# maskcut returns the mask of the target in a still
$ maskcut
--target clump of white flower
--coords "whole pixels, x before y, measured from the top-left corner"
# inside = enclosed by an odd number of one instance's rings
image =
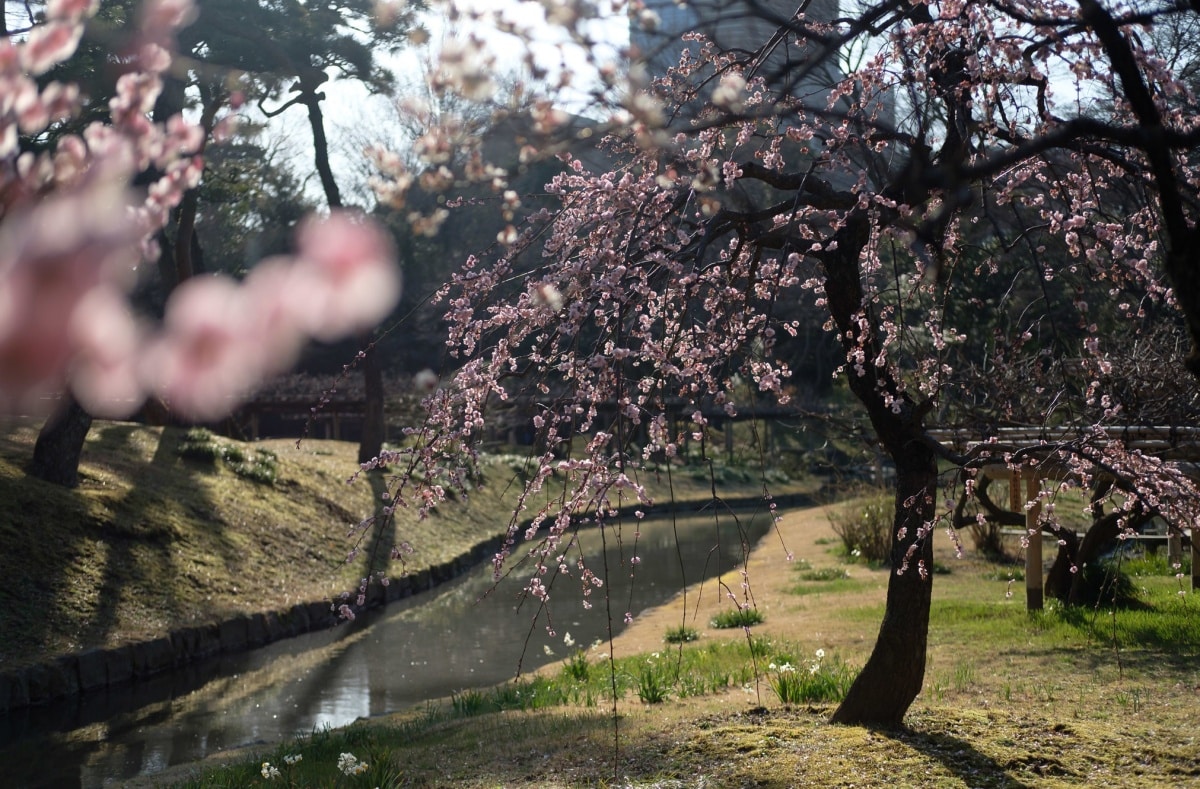
[[[341,753],[338,758],[337,767],[342,774],[348,776],[358,775],[366,772],[369,767],[368,763],[359,761],[352,753]]]
[[[744,93],[746,89],[746,80],[739,74],[731,72],[723,75],[718,85],[713,91],[712,100],[713,104],[734,113],[740,113],[744,107]]]
[[[263,762],[260,772],[263,778],[267,780],[273,780],[280,777],[281,774],[277,767],[274,766],[268,762]]]

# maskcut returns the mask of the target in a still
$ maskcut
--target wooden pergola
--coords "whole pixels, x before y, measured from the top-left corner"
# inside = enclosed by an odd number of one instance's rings
[[[1074,474],[1066,465],[1047,457],[1078,436],[1076,432],[1063,429],[1000,428],[990,440],[962,440],[962,435],[949,431],[930,431],[933,438],[971,451],[990,450],[1028,458],[1019,463],[984,463],[979,472],[994,480],[1006,480],[1009,484],[1009,506],[1013,512],[1024,512],[1027,541],[1025,553],[1026,601],[1028,610],[1040,610],[1044,607],[1043,537],[1040,523],[1042,486],[1048,480],[1060,482]],[[1108,438],[1121,440],[1126,447],[1178,464],[1187,476],[1195,480],[1200,478],[1200,428],[1158,427],[1126,427],[1107,430]],[[1179,525],[1180,531],[1168,536],[1168,552],[1173,562],[1182,557],[1182,531],[1191,537],[1191,589],[1200,590],[1200,524]]]

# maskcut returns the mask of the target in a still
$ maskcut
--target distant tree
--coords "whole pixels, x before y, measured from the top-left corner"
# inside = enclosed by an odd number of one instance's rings
[[[234,137],[206,151],[204,176],[198,188],[198,210],[196,222],[205,248],[205,269],[244,276],[259,259],[290,252],[292,233],[312,208],[289,158],[290,154],[280,142],[267,139],[262,127],[243,121]]]

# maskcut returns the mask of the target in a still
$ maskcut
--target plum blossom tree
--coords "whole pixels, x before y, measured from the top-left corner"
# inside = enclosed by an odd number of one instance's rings
[[[1120,419],[1119,408],[1079,409],[1095,418],[1071,422],[1072,440],[1019,448],[987,442],[966,455],[941,444],[929,432],[960,393],[954,353],[981,308],[1008,313],[976,347],[998,356],[1033,342],[1050,314],[1036,291],[1066,293],[1079,354],[1080,396],[1104,405],[1109,342],[1099,325],[1141,331],[1163,313],[1181,316],[1195,345],[1200,336],[1197,174],[1188,157],[1200,140],[1195,116],[1180,110],[1191,95],[1139,30],[1198,10],[1184,4],[1136,5],[998,0],[934,2],[882,0],[829,21],[808,19],[803,3],[759,49],[725,51],[693,34],[677,68],[646,91],[625,84],[625,99],[610,117],[612,169],[593,172],[568,155],[569,172],[549,183],[561,206],[536,217],[495,256],[470,259],[443,292],[457,372],[427,399],[428,420],[413,430],[413,448],[380,457],[401,469],[391,492],[395,506],[435,507],[450,486],[463,488],[494,404],[520,397],[535,403],[538,456],[504,547],[495,557],[497,575],[516,554],[533,561],[526,592],[549,607],[551,578],[575,577],[587,600],[597,575],[571,553],[580,523],[612,524],[620,502],[646,500],[638,477],[677,455],[687,432],[701,436],[713,407],[732,414],[765,398],[785,401],[790,370],[775,351],[797,325],[779,319],[779,304],[806,297],[823,309],[844,353],[843,375],[895,467],[896,516],[886,610],[875,648],[833,720],[897,726],[922,687],[929,620],[933,532],[950,514],[938,505],[939,459],[966,471],[968,485],[983,464],[1059,463],[1080,479],[1106,475],[1120,525],[1152,512],[1179,526],[1200,516],[1197,488],[1176,466],[1127,449],[1104,430]],[[779,88],[853,49],[872,54],[835,84],[826,102],[798,101]],[[781,69],[770,57],[781,37],[799,54]],[[666,415],[681,402],[693,422],[680,434]],[[578,4],[546,3],[578,30]],[[673,108],[685,106],[689,125],[668,127]],[[989,305],[979,293],[1005,293]],[[1186,367],[1200,373],[1195,349]],[[517,517],[532,519],[522,535]]]

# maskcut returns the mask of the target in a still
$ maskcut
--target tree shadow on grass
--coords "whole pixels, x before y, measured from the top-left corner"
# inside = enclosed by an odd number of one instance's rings
[[[1027,770],[1043,777],[1070,777],[1054,758],[1037,754],[1031,749],[1026,757],[1015,762],[1003,764],[979,750],[968,741],[944,732],[910,730],[876,730],[878,735],[891,739],[921,753],[927,757],[941,763],[946,769],[960,778],[964,786],[985,787],[992,789],[1031,789],[1030,785],[1009,774],[1014,769]]]
[[[390,565],[392,552],[396,544],[396,533],[397,527],[395,519],[384,515],[388,501],[383,497],[388,491],[387,478],[382,470],[372,470],[366,474],[372,493],[374,504],[374,516],[375,520],[370,533],[364,540],[367,544],[363,554],[362,577],[369,578],[374,574],[387,574]]]
[[[159,437],[138,424],[97,422],[89,433],[80,470],[80,486],[69,490],[26,476],[21,469],[36,432],[33,424],[12,426],[0,442],[0,500],[6,505],[0,515],[0,577],[6,579],[0,594],[0,662],[21,666],[69,650],[77,651],[105,644],[119,621],[121,606],[132,604],[147,633],[157,632],[161,617],[177,617],[185,603],[174,594],[181,570],[173,557],[180,533],[171,521],[184,506],[201,518],[212,512],[214,503],[198,483],[201,472],[175,455],[180,431],[166,427]],[[226,542],[222,525],[212,523],[211,538],[227,562],[237,559],[237,547]]]
[[[139,604],[156,614],[174,619],[179,615],[179,602],[173,593],[172,584],[164,580],[178,575],[171,549],[177,537],[167,524],[155,524],[147,509],[151,502],[165,494],[160,484],[163,475],[185,475],[191,480],[193,471],[177,461],[178,430],[163,428],[156,445],[154,454],[144,469],[129,475],[134,484],[121,498],[112,502],[112,516],[99,536],[107,546],[103,576],[97,597],[95,613],[81,634],[84,643],[102,644],[118,624],[120,607],[130,593],[140,596]],[[116,445],[130,443],[135,433],[144,429],[136,426],[123,424],[104,424],[99,430],[99,438],[84,450],[93,455],[114,452]],[[197,492],[203,488],[189,484],[189,488]]]

